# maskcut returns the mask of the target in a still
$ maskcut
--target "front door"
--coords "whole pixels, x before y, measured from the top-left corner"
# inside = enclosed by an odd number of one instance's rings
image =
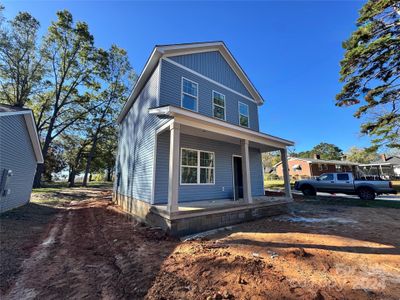
[[[239,198],[243,198],[243,186],[242,167],[242,158],[238,156],[233,156],[233,178],[234,196],[234,200],[238,200]]]

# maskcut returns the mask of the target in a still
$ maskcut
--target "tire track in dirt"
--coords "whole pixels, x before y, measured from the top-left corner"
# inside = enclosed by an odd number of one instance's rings
[[[174,249],[177,241],[167,238],[164,233],[158,230],[152,230],[133,220],[113,206],[110,201],[101,200],[94,198],[71,204],[64,209],[50,226],[49,233],[46,238],[23,265],[23,269],[14,286],[4,299],[54,299],[79,298],[96,299],[100,298],[111,299],[139,299],[144,297],[153,283],[163,261]]]
[[[22,267],[23,272],[19,277],[10,291],[7,296],[4,296],[3,300],[10,299],[27,299],[34,298],[38,295],[38,291],[35,288],[27,286],[25,283],[29,281],[32,276],[32,272],[34,272],[43,261],[49,256],[51,248],[55,242],[56,239],[61,229],[61,224],[64,223],[64,214],[61,213],[56,216],[53,222],[48,234],[45,240],[35,249],[30,257],[23,262]]]

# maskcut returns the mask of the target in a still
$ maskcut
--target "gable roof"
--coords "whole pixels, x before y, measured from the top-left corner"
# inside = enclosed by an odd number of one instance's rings
[[[387,157],[385,161],[381,159],[377,161],[371,163],[368,165],[374,165],[387,164],[391,164],[400,165],[400,157],[398,156],[390,156],[392,157]]]
[[[211,51],[219,51],[224,58],[249,92],[252,97],[259,106],[265,101],[252,83],[247,75],[238,63],[226,46],[224,42],[220,41],[215,41],[213,42],[202,42],[178,44],[160,45],[156,45],[146,63],[141,74],[138,79],[134,87],[117,120],[117,123],[121,123],[144,86],[151,75],[154,69],[158,64],[161,58],[189,54]]]
[[[13,115],[23,115],[27,128],[28,132],[32,145],[36,159],[37,163],[42,163],[44,162],[43,158],[40,144],[32,111],[30,109],[17,107],[3,104],[0,104],[0,117],[3,117]]]
[[[328,160],[309,158],[304,158],[292,157],[288,157],[288,159],[289,161],[296,160],[304,161],[310,163],[332,164],[355,166],[360,165],[357,163],[348,161],[336,160]],[[273,167],[275,167],[281,164],[281,162],[279,162]]]

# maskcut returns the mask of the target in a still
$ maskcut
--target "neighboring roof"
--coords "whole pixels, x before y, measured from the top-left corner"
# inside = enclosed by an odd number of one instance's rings
[[[398,156],[390,156],[392,157],[387,157],[385,161],[381,159],[377,161],[368,164],[364,164],[361,166],[365,166],[382,165],[400,165],[400,157]]]
[[[117,119],[117,123],[121,123],[127,113],[143,88],[161,58],[202,52],[209,51],[219,51],[242,82],[256,102],[259,105],[263,104],[264,100],[260,94],[252,83],[247,75],[238,63],[226,46],[223,41],[215,41],[213,42],[202,42],[178,44],[162,45],[156,45],[146,63],[143,70],[136,83],[134,88]]]
[[[348,161],[336,160],[328,160],[309,158],[304,158],[292,157],[288,157],[288,160],[299,160],[304,161],[310,163],[332,164],[341,165],[348,165],[355,166],[360,165],[357,163]],[[278,162],[274,167],[279,165],[282,162]]]
[[[25,108],[18,107],[5,104],[0,104],[0,113],[5,112],[15,112],[26,111],[30,111],[29,109]]]
[[[0,104],[0,117],[3,117],[13,115],[23,115],[28,131],[35,155],[37,163],[42,163],[44,162],[43,158],[40,144],[32,111],[30,109],[17,107],[12,106],[4,104]]]

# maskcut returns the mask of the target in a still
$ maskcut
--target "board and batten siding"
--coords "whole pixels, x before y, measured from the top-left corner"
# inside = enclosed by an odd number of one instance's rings
[[[4,169],[11,169],[13,175],[8,179],[7,189],[10,189],[10,194],[4,196],[0,194],[0,213],[23,205],[29,202],[35,172],[37,164],[33,148],[24,117],[21,113],[19,115],[0,116],[0,180]]]
[[[157,106],[158,102],[159,80],[159,73],[160,69],[158,65],[130,109],[119,128],[119,137],[118,150],[116,162],[116,174],[117,176],[114,188],[118,193],[139,200],[145,201],[150,203],[151,199],[153,175],[154,148],[155,142],[155,133],[158,127],[169,120],[162,119],[155,115],[150,115],[148,111],[149,109]]]
[[[224,58],[219,51],[212,51],[208,52],[204,52],[170,57],[170,59],[195,71],[234,90],[246,96],[251,98],[252,96],[239,78]]]
[[[179,202],[203,200],[233,198],[232,155],[240,155],[240,146],[220,141],[197,137],[190,135],[182,134],[180,140],[180,147],[207,151],[211,151],[215,153],[215,184],[211,185],[179,185]],[[155,192],[154,203],[158,204],[167,203],[168,191],[169,142],[169,130],[158,135],[157,142],[157,154]],[[264,195],[263,171],[262,169],[261,154],[259,150],[250,147],[250,167],[251,177],[252,195],[257,196]]]
[[[259,132],[258,108],[257,104],[229,90],[215,84],[170,62],[162,60],[160,90],[160,106],[167,105],[173,105],[181,108],[181,93],[182,77],[184,77],[197,83],[198,83],[198,112],[209,117],[213,117],[213,106],[212,91],[214,90],[225,95],[226,121],[239,126],[238,102],[242,102],[248,105],[249,109],[249,116],[250,128]],[[214,64],[215,62],[209,60],[208,64]],[[215,69],[215,73],[219,70]]]

